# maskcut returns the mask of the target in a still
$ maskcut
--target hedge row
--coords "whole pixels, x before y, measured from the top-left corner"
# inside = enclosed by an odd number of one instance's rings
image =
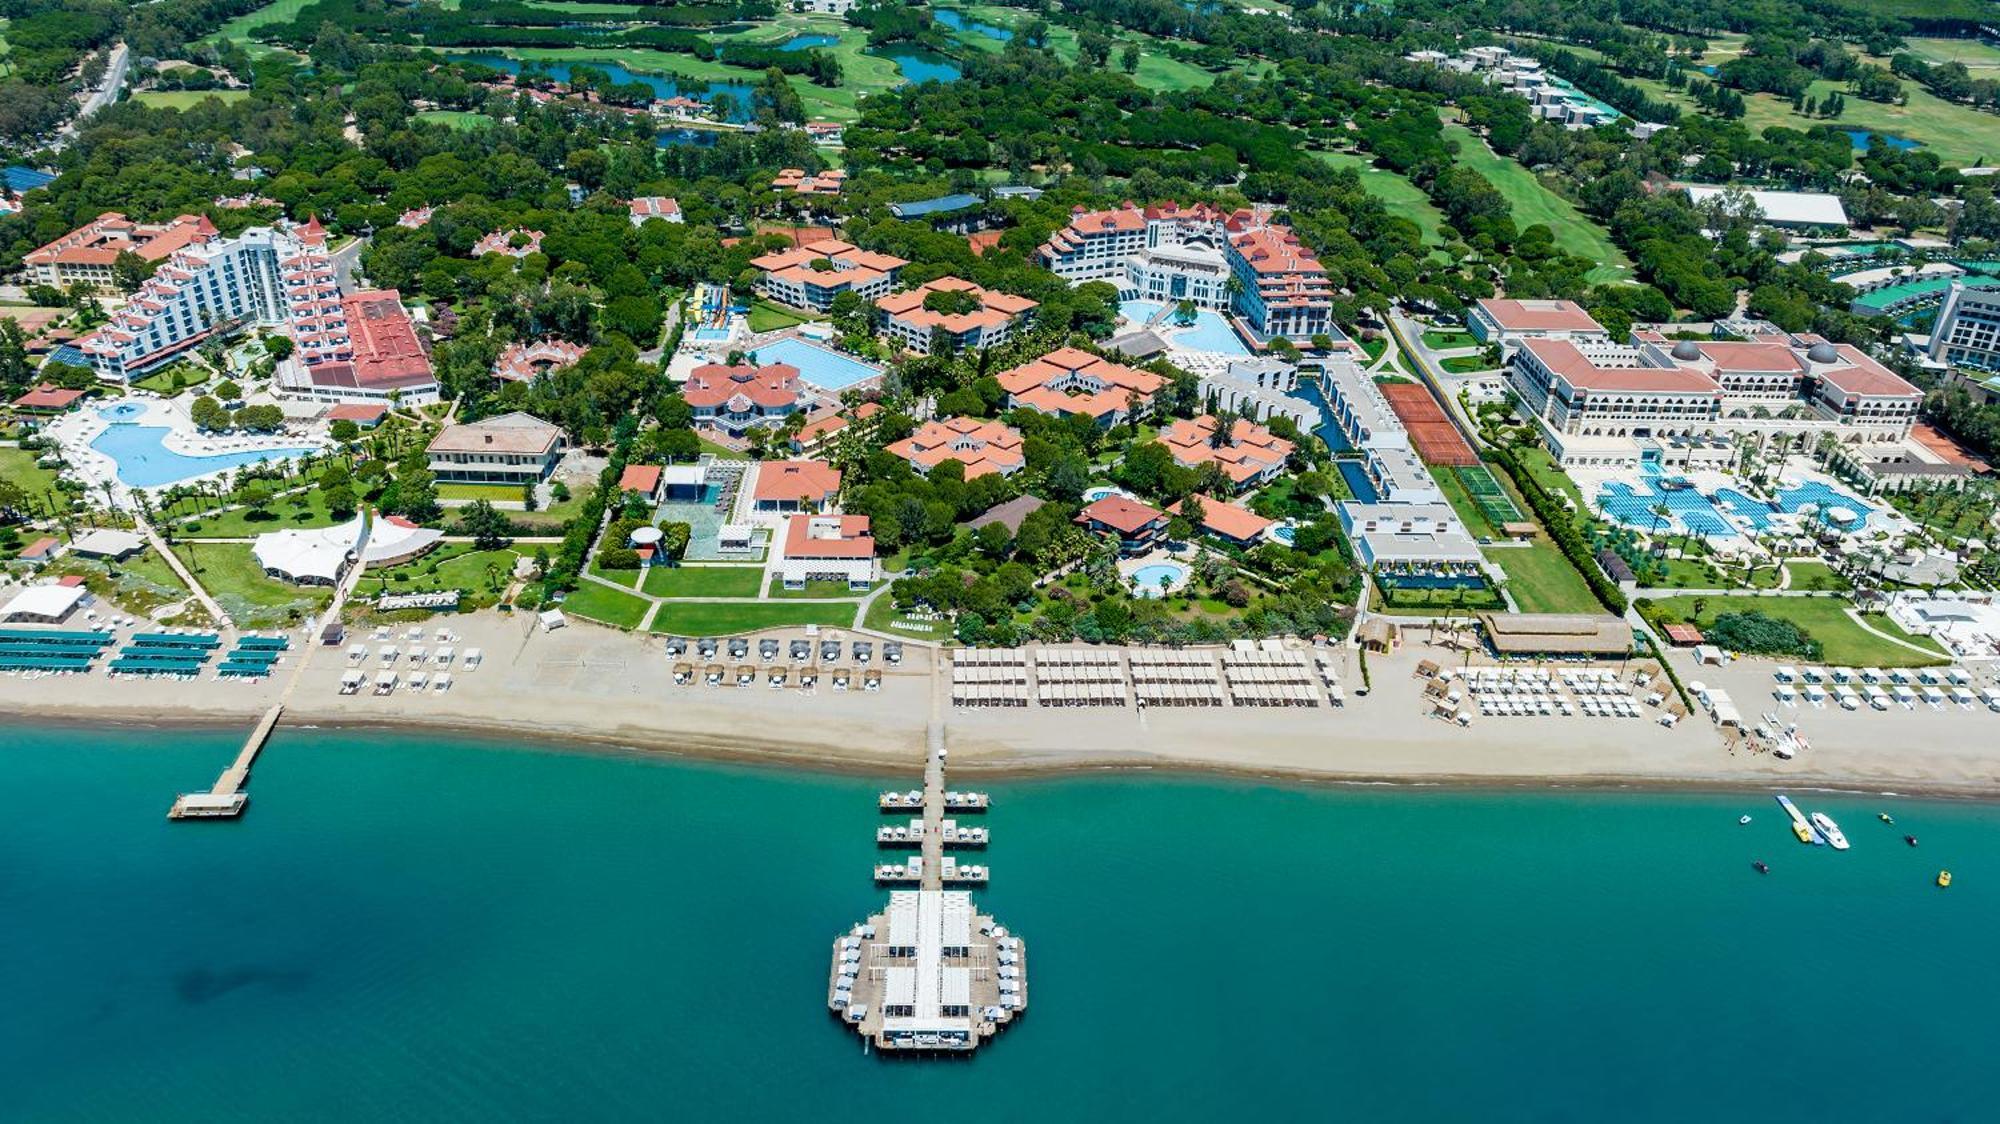
[[[1492,459],[1506,471],[1571,565],[1583,576],[1593,593],[1607,610],[1622,617],[1628,606],[1626,596],[1595,562],[1592,550],[1577,525],[1573,513],[1556,498],[1550,495],[1520,461],[1514,449],[1502,447],[1491,450]]]

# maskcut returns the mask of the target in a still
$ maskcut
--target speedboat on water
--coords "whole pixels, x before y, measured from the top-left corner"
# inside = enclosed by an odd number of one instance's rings
[[[1918,846],[1918,840],[1916,836],[1912,835],[1905,835],[1904,840],[1910,847],[1914,847]]]
[[[1835,821],[1822,812],[1812,812],[1810,818],[1814,827],[1837,850],[1845,850],[1849,848],[1848,841]]]
[[[1753,861],[1753,867],[1761,874],[1769,874],[1769,867],[1764,861]]]
[[[1739,825],[1746,825],[1752,822],[1752,816],[1745,814],[1739,818]]]
[[[1893,817],[1888,812],[1882,812],[1878,814],[1878,819],[1883,823],[1893,825],[1895,822]]]

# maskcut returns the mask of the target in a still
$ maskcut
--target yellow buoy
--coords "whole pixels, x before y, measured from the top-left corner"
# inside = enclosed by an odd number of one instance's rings
[[[1941,870],[1937,876],[1936,883],[1941,888],[1950,886],[1952,879],[1951,871],[1945,870]]]

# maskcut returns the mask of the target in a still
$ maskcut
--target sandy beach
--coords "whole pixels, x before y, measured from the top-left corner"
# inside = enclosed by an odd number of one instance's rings
[[[529,620],[482,613],[437,619],[458,635],[457,649],[483,648],[484,664],[474,672],[456,666],[450,691],[338,694],[346,647],[317,649],[292,693],[281,729],[314,726],[385,726],[456,731],[580,749],[618,748],[882,773],[919,769],[929,720],[942,716],[955,771],[1020,773],[1145,768],[1359,782],[1696,787],[1802,785],[2000,797],[2000,714],[1956,708],[1845,712],[1834,706],[1780,710],[1772,696],[1771,664],[1753,660],[1700,669],[1676,655],[1680,677],[1728,688],[1749,722],[1767,711],[1800,723],[1813,748],[1792,761],[1728,750],[1718,731],[1699,712],[1671,730],[1648,719],[1482,716],[1466,729],[1425,715],[1415,666],[1426,657],[1455,667],[1462,659],[1414,637],[1395,655],[1370,657],[1372,689],[1364,697],[1356,653],[1342,650],[1334,657],[1348,701],[1340,708],[950,708],[939,652],[910,644],[901,667],[886,668],[880,692],[788,689],[689,686],[675,686],[662,641],[580,623],[552,632],[533,630]],[[47,721],[250,726],[280,695],[298,648],[276,676],[262,683],[153,681],[92,675],[35,679],[0,677],[0,712]],[[189,777],[187,788],[206,787],[212,777]]]

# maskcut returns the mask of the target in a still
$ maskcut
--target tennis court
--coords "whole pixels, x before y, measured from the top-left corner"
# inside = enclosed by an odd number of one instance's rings
[[[1457,476],[1486,519],[1496,528],[1511,522],[1522,522],[1526,518],[1486,467],[1479,465],[1455,468]]]
[[[1414,451],[1429,465],[1452,467],[1474,467],[1480,464],[1478,457],[1426,387],[1415,383],[1383,383],[1378,385],[1394,412],[1409,434]]]

